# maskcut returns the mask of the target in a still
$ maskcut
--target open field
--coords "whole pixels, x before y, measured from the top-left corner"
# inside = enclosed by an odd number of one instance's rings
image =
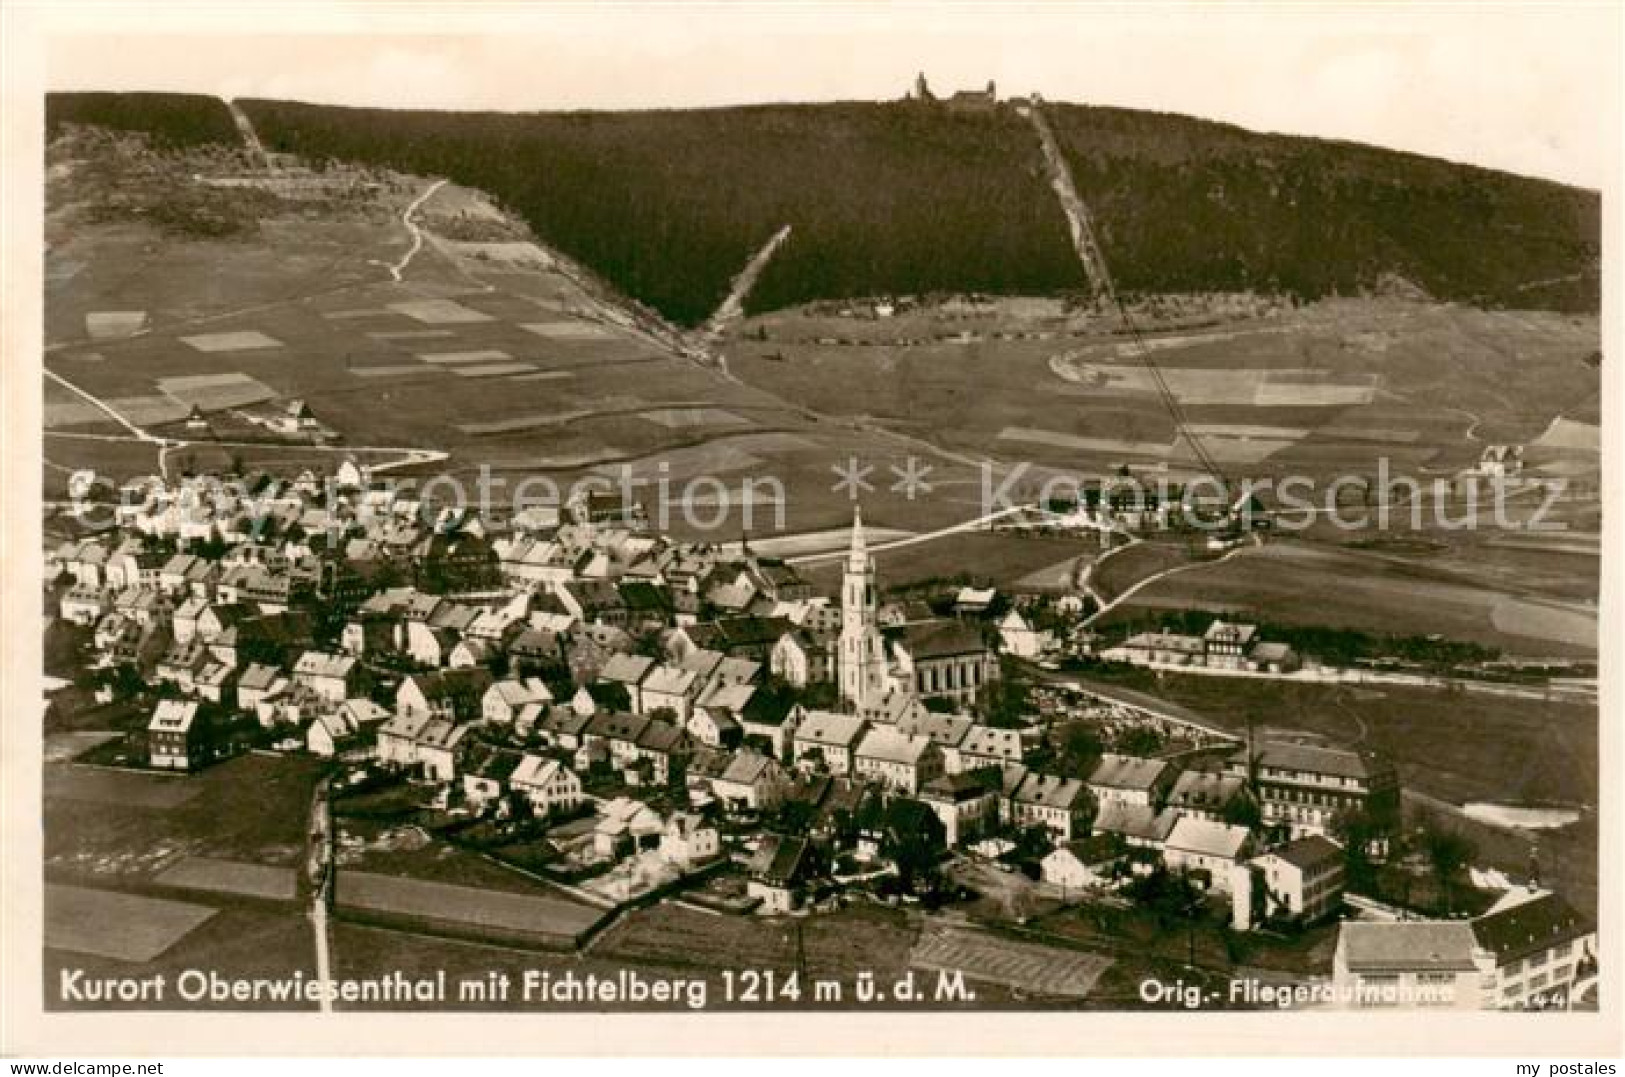
[[[345,869],[338,874],[334,899],[338,913],[390,924],[411,925],[498,940],[528,941],[551,947],[573,947],[605,915],[602,909],[552,896],[518,894]]]
[[[47,885],[44,896],[44,945],[48,948],[139,963],[153,960],[214,915],[214,910],[205,906],[79,887]]]
[[[53,878],[93,880],[103,885],[124,880],[147,883],[187,857],[209,857],[283,868],[302,863],[310,795],[324,765],[317,759],[250,754],[236,757],[188,777],[148,774],[65,765],[47,766],[44,779],[44,848],[46,873]]]
[[[1099,557],[1089,578],[1091,586],[1109,601],[1144,579],[1163,571],[1191,563],[1189,552],[1183,544],[1178,544],[1146,541],[1119,548]]]
[[[291,867],[277,867],[206,857],[187,857],[156,876],[154,882],[166,887],[291,902],[297,896],[298,882],[296,870]]]
[[[43,996],[47,1010],[243,1010],[268,1011],[315,1010],[317,1005],[294,1002],[178,1001],[171,997],[158,1008],[149,1002],[82,1003],[63,996],[61,985],[64,972],[83,971],[85,978],[163,975],[172,988],[180,974],[188,970],[215,970],[223,977],[282,979],[301,973],[306,980],[316,975],[311,924],[303,907],[276,908],[213,902],[220,906],[207,920],[184,935],[163,952],[140,963],[46,947],[43,957]]]
[[[1532,440],[1561,416],[1590,417],[1597,372],[1583,360],[1597,347],[1597,322],[1589,317],[1540,312],[1494,312],[1385,299],[1327,300],[1293,310],[1231,311],[1214,301],[1213,325],[1159,332],[1155,315],[1147,315],[1147,344],[1205,448],[1237,476],[1370,474],[1384,456],[1395,472],[1448,471],[1474,463],[1487,442]],[[1099,324],[1055,314],[1017,319],[1001,306],[968,315],[933,307],[880,321],[792,310],[760,315],[739,326],[728,346],[730,367],[748,382],[830,413],[872,416],[900,429],[919,430],[953,448],[1013,455],[1091,475],[1108,472],[1119,463],[1190,462],[1143,365],[1122,336]],[[1560,454],[1583,455],[1589,443],[1566,418],[1558,423]]]
[[[165,811],[178,807],[203,792],[202,786],[180,775],[147,774],[86,767],[46,767],[43,785],[46,800],[57,799],[104,805]]]
[[[1437,633],[1448,638],[1480,642],[1517,654],[1583,656],[1596,654],[1596,607],[1510,593],[1412,561],[1348,549],[1333,549],[1286,540],[1274,540],[1260,547],[1245,549],[1224,560],[1183,571],[1139,590],[1115,616],[1130,616],[1134,609],[1199,608],[1281,623],[1353,628],[1376,632]],[[1324,587],[1327,578],[1339,581],[1334,589]]]

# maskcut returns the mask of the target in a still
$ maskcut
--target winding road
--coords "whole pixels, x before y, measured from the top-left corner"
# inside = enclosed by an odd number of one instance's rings
[[[424,246],[424,235],[422,230],[413,218],[415,213],[437,192],[450,181],[441,179],[432,183],[419,197],[406,207],[401,216],[401,220],[411,236],[412,241],[410,247],[397,262],[390,264],[375,261],[373,264],[381,265],[389,272],[394,283],[402,283],[404,271]]]

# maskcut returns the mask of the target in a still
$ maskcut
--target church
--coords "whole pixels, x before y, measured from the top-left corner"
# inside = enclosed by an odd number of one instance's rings
[[[844,568],[841,598],[841,627],[837,659],[837,673],[842,701],[860,714],[897,690],[918,698],[945,698],[963,707],[972,704],[981,688],[1000,674],[996,653],[974,625],[950,619],[937,619],[901,625],[888,635],[879,626],[875,564],[866,547],[860,512],[855,509],[850,546]]]

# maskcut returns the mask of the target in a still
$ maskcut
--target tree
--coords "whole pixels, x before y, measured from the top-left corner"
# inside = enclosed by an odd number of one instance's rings
[[[1060,746],[1060,765],[1064,773],[1085,777],[1092,771],[1104,750],[1104,746],[1097,732],[1093,727],[1078,722],[1066,727]]]
[[[899,797],[886,804],[882,824],[883,834],[881,849],[897,866],[900,880],[906,890],[913,891],[915,880],[926,874],[937,862],[945,847],[945,832],[942,824],[933,811],[917,801]]]
[[[617,712],[628,712],[632,709],[630,695],[625,685],[618,682],[595,682],[586,686],[589,694],[600,708]]]
[[[1244,790],[1224,804],[1220,813],[1222,821],[1231,825],[1241,826],[1251,830],[1258,828],[1263,822],[1260,806],[1250,793]]]
[[[983,723],[994,728],[1019,728],[1024,726],[1032,710],[1030,699],[1030,687],[1024,682],[1011,679],[998,679],[985,684],[978,693],[975,708]]]
[[[92,688],[110,687],[114,701],[124,701],[134,698],[147,688],[147,683],[135,666],[128,663],[122,663],[116,666],[99,668],[91,673],[88,679]]]
[[[1131,755],[1146,757],[1154,755],[1162,747],[1162,739],[1155,730],[1144,726],[1137,726],[1124,733],[1118,740],[1118,747],[1124,752]]]
[[[1457,832],[1429,827],[1423,834],[1423,850],[1433,871],[1445,902],[1447,914],[1453,912],[1455,888],[1461,876],[1477,852],[1476,845],[1467,837]]]

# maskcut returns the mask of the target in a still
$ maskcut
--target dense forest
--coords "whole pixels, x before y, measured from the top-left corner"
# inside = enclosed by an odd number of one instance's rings
[[[240,138],[226,104],[218,97],[186,94],[77,92],[47,94],[45,115],[47,138],[53,139],[61,133],[64,124],[94,125],[114,130],[145,134],[153,146],[163,149],[188,149],[209,144],[238,145]]]
[[[1100,239],[1118,285],[1126,291],[1157,292],[1254,289],[1311,297],[1354,294],[1403,281],[1436,299],[1486,306],[1596,311],[1600,303],[1601,209],[1598,194],[1544,181],[1363,145],[1255,133],[1224,124],[1132,110],[1061,105],[1047,109],[1080,193],[1097,218]]]
[[[1015,114],[960,115],[905,105],[774,106],[671,112],[536,114],[399,112],[246,100],[243,104],[268,147],[314,158],[342,158],[440,176],[483,189],[528,221],[538,235],[678,323],[694,325],[711,313],[753,253],[786,223],[794,230],[758,283],[750,309],[773,309],[818,298],[941,290],[1032,294],[1079,287],[1082,279],[1058,211],[1042,175],[1031,129]]]
[[[933,291],[1044,294],[1075,292],[1084,286],[1030,126],[1011,109],[964,115],[916,103],[780,105],[707,110],[544,114],[417,112],[244,101],[267,146],[317,160],[342,159],[454,180],[486,191],[529,223],[537,235],[680,324],[694,325],[711,313],[752,254],[786,223],[793,229],[746,304],[753,313],[822,298]],[[1129,293],[1259,290],[1308,299],[1391,288],[1420,290],[1435,299],[1489,306],[1595,311],[1600,303],[1600,198],[1593,192],[1374,147],[1258,133],[1185,117],[1117,109],[1049,104],[1050,116],[1120,287]],[[53,130],[66,120],[148,132],[160,146],[236,140],[229,112],[215,99],[180,95],[53,94],[47,110]]]

